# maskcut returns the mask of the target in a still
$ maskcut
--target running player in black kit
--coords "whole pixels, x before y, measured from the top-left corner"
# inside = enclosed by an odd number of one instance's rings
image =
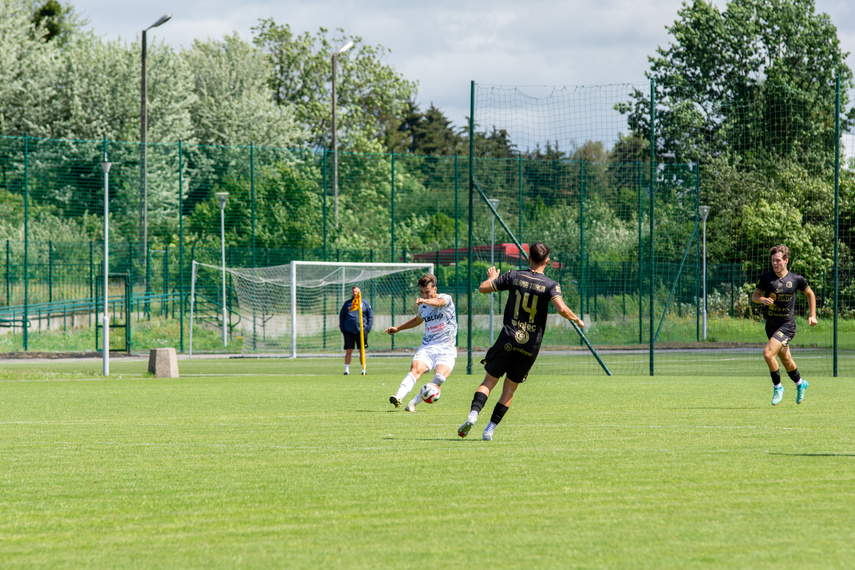
[[[490,422],[483,433],[483,440],[491,440],[495,428],[507,411],[518,385],[524,381],[538,354],[547,322],[548,306],[550,302],[561,316],[576,323],[580,327],[584,327],[584,323],[563,301],[560,284],[544,275],[544,270],[550,261],[548,247],[542,243],[533,243],[529,250],[530,269],[523,271],[512,270],[500,276],[495,266],[487,270],[488,277],[479,287],[479,292],[486,294],[495,291],[509,291],[503,319],[503,327],[495,343],[488,351],[483,363],[486,371],[485,379],[476,390],[467,419],[458,429],[458,436],[465,438],[475,423],[491,392],[501,377],[505,375],[502,393],[493,411]]]
[[[790,378],[796,383],[797,393],[796,404],[802,403],[808,383],[800,377],[796,364],[792,357],[789,345],[796,332],[796,324],[794,316],[795,296],[796,291],[802,291],[808,299],[810,314],[808,321],[810,326],[817,325],[816,310],[816,297],[803,276],[788,272],[789,250],[786,245],[777,245],[770,249],[773,270],[762,275],[752,296],[752,302],[765,305],[766,321],[766,334],[769,340],[764,349],[764,358],[769,368],[773,384],[772,405],[776,405],[782,401],[784,390],[776,357],[779,357]]]

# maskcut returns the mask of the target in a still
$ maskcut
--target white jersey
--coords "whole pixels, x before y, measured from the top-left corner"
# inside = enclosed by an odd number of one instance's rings
[[[437,297],[445,300],[446,304],[440,308],[425,304],[420,305],[418,309],[418,316],[424,320],[425,330],[422,346],[456,346],[456,337],[458,328],[456,320],[456,311],[452,296],[440,292]]]

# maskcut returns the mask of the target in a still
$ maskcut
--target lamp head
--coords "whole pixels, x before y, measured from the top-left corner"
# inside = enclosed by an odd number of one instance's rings
[[[702,221],[706,221],[710,210],[710,206],[699,206],[699,211]]]
[[[147,29],[155,28],[167,22],[167,21],[171,19],[172,15],[173,14],[169,13],[162,16],[153,24],[148,28]]]
[[[220,209],[224,209],[229,193],[227,192],[216,192],[215,195],[218,201]]]
[[[349,41],[341,47],[338,51],[337,54],[343,54],[354,46],[354,42],[353,41]]]

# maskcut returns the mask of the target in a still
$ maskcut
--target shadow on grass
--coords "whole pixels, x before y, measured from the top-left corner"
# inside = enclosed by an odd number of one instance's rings
[[[791,456],[804,457],[855,457],[855,453],[769,453],[769,455]]]
[[[704,406],[702,407],[699,406],[695,407],[685,407],[673,408],[676,409],[715,410],[754,410],[758,408],[750,406],[744,407],[715,406]]]

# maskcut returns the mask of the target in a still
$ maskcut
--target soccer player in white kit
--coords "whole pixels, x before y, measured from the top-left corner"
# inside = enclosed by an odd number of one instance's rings
[[[410,371],[403,380],[397,392],[388,399],[396,408],[401,407],[403,400],[424,373],[432,369],[436,372],[431,382],[439,387],[446,381],[454,367],[457,354],[456,342],[457,328],[455,305],[450,294],[437,294],[437,281],[435,275],[424,275],[418,282],[421,295],[416,301],[418,313],[415,317],[397,327],[393,326],[385,329],[384,333],[393,335],[403,330],[411,329],[425,322],[425,331],[422,344],[414,356]],[[414,412],[416,405],[421,402],[419,390],[416,395],[406,406],[407,411]]]

